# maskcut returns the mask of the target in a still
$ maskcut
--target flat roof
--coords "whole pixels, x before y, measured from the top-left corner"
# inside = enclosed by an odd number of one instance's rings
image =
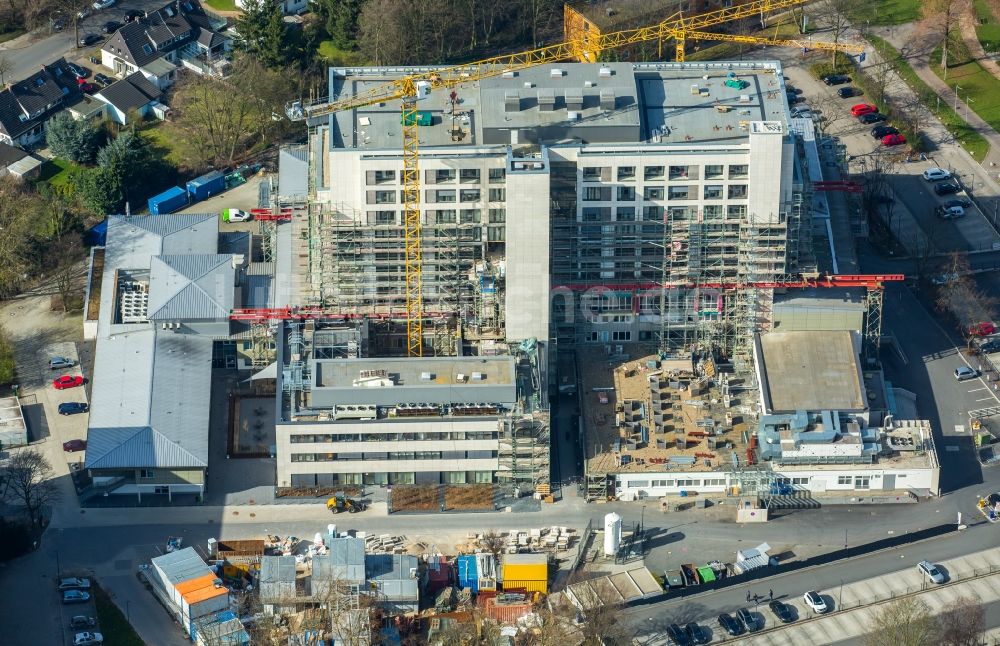
[[[766,413],[788,413],[798,411],[822,411],[861,412],[867,408],[854,332],[848,331],[795,331],[791,332],[773,332],[759,336],[758,376],[765,399]]]
[[[457,85],[454,107],[448,90],[435,90],[416,107],[430,115],[433,124],[419,128],[420,147],[493,146],[515,142],[552,144],[560,142],[677,144],[746,142],[752,121],[774,122],[786,133],[789,123],[781,64],[776,61],[719,62],[653,63],[561,63],[511,71],[503,75]],[[402,130],[399,101],[390,101],[329,115],[327,122],[333,126],[329,140],[330,149],[387,150],[396,153],[402,148]],[[362,94],[407,75],[432,73],[433,68],[415,67],[369,68],[330,68],[331,101]],[[737,88],[725,85],[731,74],[745,86]]]

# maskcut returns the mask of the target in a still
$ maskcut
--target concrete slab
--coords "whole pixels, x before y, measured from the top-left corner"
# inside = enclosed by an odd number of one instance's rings
[[[780,412],[835,410],[844,411],[861,411],[866,406],[858,362],[851,333],[846,331],[800,331],[796,332],[773,332],[763,335],[760,340],[770,402],[769,411]]]

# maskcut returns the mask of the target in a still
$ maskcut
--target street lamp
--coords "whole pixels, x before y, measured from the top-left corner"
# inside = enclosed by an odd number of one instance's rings
[[[965,103],[965,121],[968,122],[968,120],[969,104],[974,101],[971,97],[967,95]]]
[[[953,108],[957,113],[957,108],[958,108],[957,104],[959,99],[959,92],[961,88],[958,84],[956,84],[955,89],[955,97],[954,108]]]

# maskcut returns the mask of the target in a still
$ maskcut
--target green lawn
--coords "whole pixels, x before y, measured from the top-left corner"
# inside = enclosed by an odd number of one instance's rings
[[[182,141],[171,131],[172,127],[168,122],[147,122],[140,132],[165,159],[169,163],[175,167],[182,167],[185,163],[186,157]]]
[[[40,174],[36,181],[41,182],[47,182],[54,187],[64,187],[67,183],[74,172],[83,168],[82,166],[70,161],[58,158],[54,158],[45,162],[40,169]]]
[[[359,52],[343,50],[339,48],[330,40],[326,40],[321,42],[318,48],[318,55],[329,64],[334,65],[357,66],[368,64],[365,58]]]
[[[96,607],[100,630],[104,638],[103,646],[144,646],[144,642],[129,623],[126,617],[101,588],[94,586],[92,590]],[[153,599],[142,602],[157,603]]]
[[[952,108],[945,101],[938,105],[937,95],[924,81],[919,78],[912,68],[887,41],[871,34],[868,39],[880,50],[895,58],[897,71],[907,84],[913,89],[920,99],[934,111],[937,117],[954,136],[959,143],[978,161],[982,161],[989,152],[989,143],[977,132],[970,128]]]
[[[893,25],[911,22],[920,19],[921,0],[882,0],[879,2],[875,2],[865,9],[864,19],[870,20],[870,24],[887,25]]]
[[[0,33],[0,43],[8,41],[18,37],[27,32],[21,29],[14,29],[6,32]]]
[[[220,11],[237,11],[238,9],[235,4],[235,0],[206,0],[206,3],[211,7]]]
[[[931,55],[931,69],[953,89],[958,85],[961,100],[966,101],[971,109],[975,112],[995,130],[1000,132],[1000,82],[977,62],[972,57],[960,35],[956,34],[952,39],[949,48],[949,63],[946,80],[941,65],[941,47],[937,48]]]

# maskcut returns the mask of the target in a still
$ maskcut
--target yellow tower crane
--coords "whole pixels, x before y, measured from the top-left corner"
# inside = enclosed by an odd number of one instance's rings
[[[501,75],[505,72],[525,69],[554,62],[572,60],[596,62],[600,52],[642,42],[678,39],[682,58],[683,38],[699,38],[704,34],[696,30],[751,16],[803,4],[809,0],[754,0],[737,6],[717,10],[690,17],[676,14],[655,25],[601,34],[597,31],[582,30],[572,38],[560,43],[517,53],[499,56],[432,71],[414,73],[349,97],[307,106],[292,118],[317,119],[333,113],[397,100],[401,102],[403,146],[403,189],[405,252],[405,286],[407,329],[407,350],[409,356],[422,356],[423,319],[419,157],[418,143],[417,104],[434,90],[452,88],[460,84]],[[763,39],[768,44],[786,44],[821,48],[819,43],[804,41],[780,41]],[[704,33],[705,38],[730,39],[727,35]]]

